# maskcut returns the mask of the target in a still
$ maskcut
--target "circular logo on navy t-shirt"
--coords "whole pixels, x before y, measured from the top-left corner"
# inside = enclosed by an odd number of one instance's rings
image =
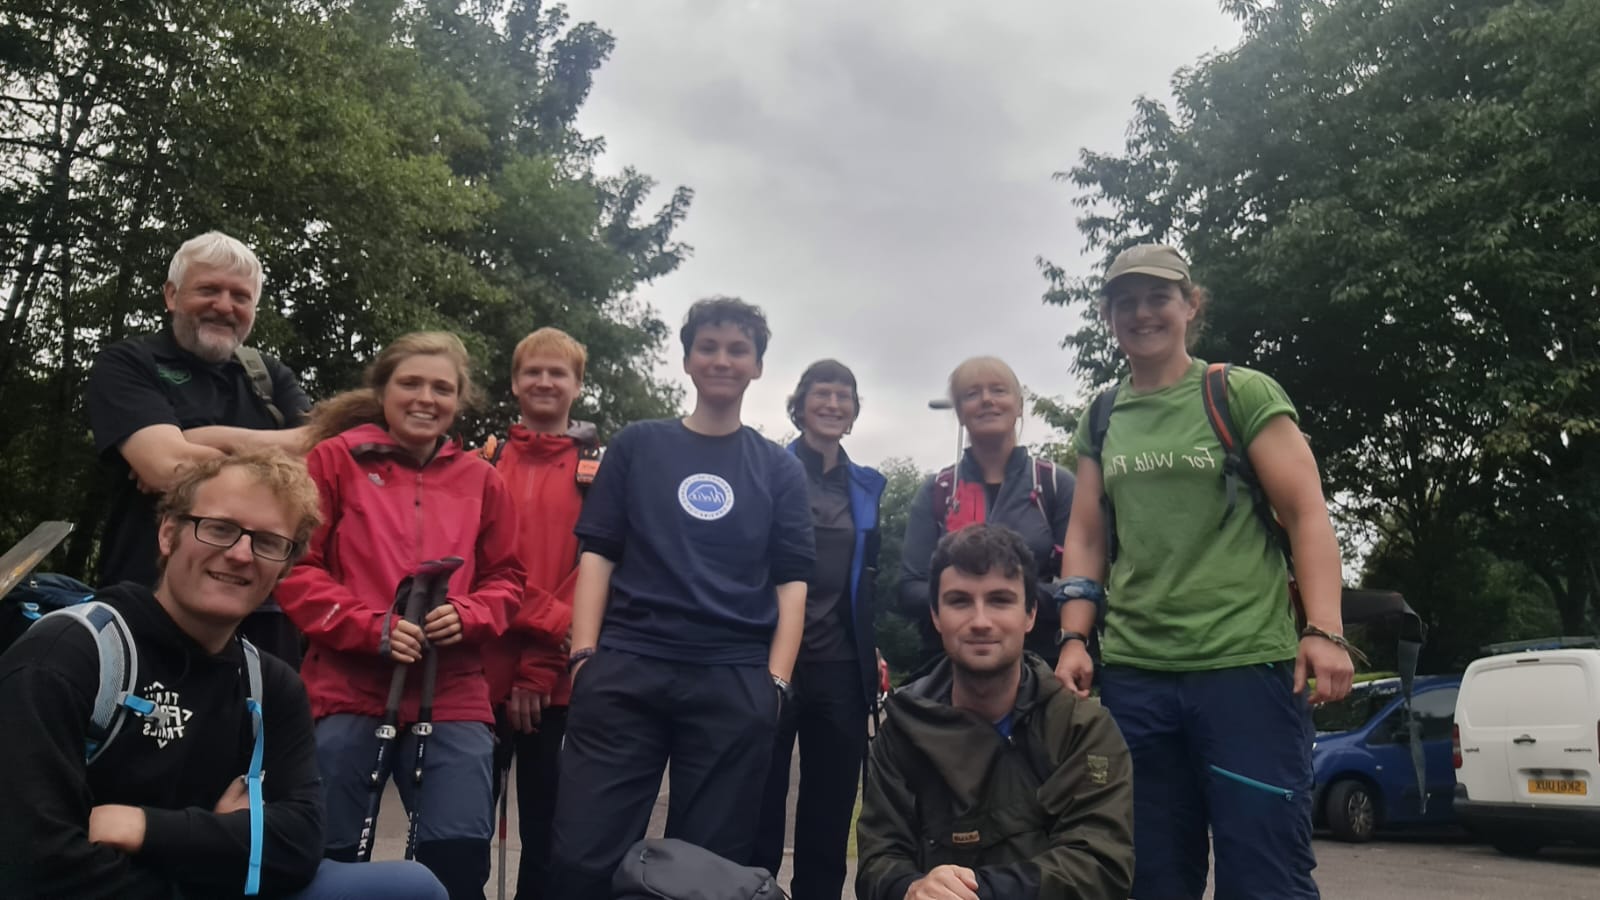
[[[682,507],[689,515],[702,520],[710,521],[720,519],[734,508],[734,493],[729,483],[719,476],[703,473],[689,476],[682,481],[678,489],[678,498]]]

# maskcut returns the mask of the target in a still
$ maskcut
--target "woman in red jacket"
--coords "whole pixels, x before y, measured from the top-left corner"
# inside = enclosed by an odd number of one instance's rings
[[[458,337],[438,332],[404,335],[382,351],[367,372],[365,388],[334,397],[314,410],[310,428],[317,442],[306,461],[321,494],[325,523],[313,536],[309,553],[277,590],[281,605],[311,643],[301,673],[310,696],[327,808],[325,854],[331,859],[354,859],[367,804],[380,724],[394,667],[421,661],[426,643],[438,654],[432,722],[420,791],[410,775],[416,739],[407,726],[417,721],[422,677],[409,677],[400,711],[400,735],[388,760],[399,760],[397,786],[408,810],[421,803],[415,857],[435,873],[454,899],[480,898],[488,877],[492,814],[493,713],[479,648],[503,633],[520,600],[525,576],[518,556],[516,515],[509,495],[493,467],[446,437],[460,407],[475,400],[468,355]],[[466,560],[450,579],[445,601],[427,613],[420,628],[393,614],[397,586],[420,562],[451,556]]]

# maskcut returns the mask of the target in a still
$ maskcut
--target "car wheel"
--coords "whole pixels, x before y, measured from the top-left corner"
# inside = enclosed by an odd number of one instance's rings
[[[1489,842],[1497,850],[1507,855],[1521,857],[1535,856],[1543,846],[1538,839],[1524,834],[1508,832],[1498,832],[1490,835]]]
[[[1344,780],[1334,784],[1328,791],[1325,809],[1327,825],[1334,836],[1340,840],[1358,843],[1370,840],[1376,828],[1378,815],[1376,798],[1370,788],[1362,782],[1354,780]]]

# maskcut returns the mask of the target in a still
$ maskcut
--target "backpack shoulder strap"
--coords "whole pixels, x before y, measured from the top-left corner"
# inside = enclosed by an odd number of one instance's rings
[[[955,466],[947,466],[936,473],[933,481],[931,511],[936,521],[942,522],[950,510],[954,497]]]
[[[492,434],[486,438],[484,445],[478,451],[480,456],[492,466],[497,467],[500,460],[503,455],[507,441],[501,439]]]
[[[592,485],[598,472],[605,448],[597,444],[593,445],[580,444],[578,451],[578,456],[574,474],[574,479],[581,496],[586,496],[588,488]]]
[[[259,706],[262,700],[263,688],[263,681],[260,652],[258,648],[249,640],[240,635],[240,641],[245,657],[248,692],[247,702],[253,701]]]
[[[245,656],[248,691],[246,706],[251,719],[253,741],[250,763],[245,777],[248,798],[250,823],[250,849],[244,893],[247,897],[259,894],[264,838],[264,797],[262,793],[262,767],[264,751],[264,730],[262,706],[263,686],[260,653],[253,643],[241,636],[239,640]]]
[[[1233,365],[1226,363],[1212,363],[1207,366],[1203,380],[1203,395],[1208,421],[1226,454],[1243,454],[1242,440],[1237,431],[1232,417],[1228,393],[1228,383]]]
[[[271,375],[260,352],[254,348],[241,345],[236,348],[233,355],[247,373],[254,394],[279,428],[285,427],[286,419],[273,401],[274,387]]]
[[[1227,503],[1223,518],[1223,522],[1232,514],[1236,506],[1238,485],[1244,468],[1248,466],[1233,420],[1228,395],[1228,377],[1231,372],[1231,364],[1213,363],[1207,366],[1202,385],[1203,404],[1207,420],[1224,453],[1222,468],[1225,484]]]
[[[1120,385],[1114,385],[1096,396],[1088,411],[1089,419],[1090,456],[1102,469],[1102,487],[1100,503],[1104,525],[1107,563],[1115,563],[1118,553],[1118,543],[1115,519],[1115,512],[1110,495],[1104,484],[1104,466],[1102,460],[1104,445],[1109,429],[1110,421]]]
[[[1053,515],[1056,511],[1058,501],[1056,464],[1049,459],[1034,457],[1032,466],[1034,503],[1044,518],[1046,529],[1051,538],[1052,552],[1050,560],[1040,564],[1047,565],[1052,572],[1059,572],[1061,557],[1064,551],[1061,545],[1055,542]]]
[[[1089,409],[1090,426],[1089,431],[1091,457],[1098,465],[1101,461],[1104,444],[1118,391],[1120,385],[1114,385],[1096,396]]]
[[[125,711],[130,710],[141,716],[151,715],[155,709],[154,703],[137,696],[137,650],[126,622],[114,608],[103,602],[93,600],[56,610],[48,615],[66,617],[88,630],[97,647],[99,668],[97,689],[92,708],[86,737],[85,764],[93,764],[117,736],[126,718]]]
[[[1248,457],[1243,438],[1232,415],[1228,392],[1228,381],[1233,365],[1224,363],[1212,363],[1207,366],[1203,381],[1202,396],[1207,420],[1224,453],[1222,466],[1227,502],[1219,529],[1236,507],[1239,483],[1243,483],[1250,496],[1254,513],[1271,540],[1292,564],[1292,550],[1286,530],[1277,519],[1259,479]]]
[[[1036,456],[1033,460],[1034,470],[1033,475],[1035,489],[1039,492],[1042,503],[1041,511],[1045,512],[1047,522],[1051,521],[1050,511],[1054,511],[1057,497],[1057,485],[1056,466],[1054,462],[1048,459]]]

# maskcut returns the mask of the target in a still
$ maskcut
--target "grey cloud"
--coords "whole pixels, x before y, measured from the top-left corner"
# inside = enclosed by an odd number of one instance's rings
[[[1174,70],[1237,40],[1238,29],[1211,5],[1190,0],[1025,0],[985,3],[896,0],[751,0],[580,0],[568,4],[575,20],[592,19],[617,35],[617,50],[599,75],[579,126],[608,140],[604,168],[633,164],[668,185],[687,184],[698,192],[682,234],[697,250],[681,270],[641,292],[671,322],[696,298],[714,293],[736,293],[764,306],[776,333],[765,374],[747,397],[746,418],[774,436],[790,432],[782,404],[805,364],[834,355],[855,369],[868,402],[848,447],[861,460],[909,455],[926,468],[946,464],[952,453],[952,419],[926,409],[953,366],[967,356],[990,352],[1009,360],[1027,386],[1044,394],[1075,394],[1059,339],[1076,325],[1066,312],[1039,303],[1044,284],[1032,261],[1039,254],[1086,273],[1069,188],[1051,182],[1050,173],[1071,166],[1081,148],[1117,150],[1136,95],[1165,96]],[[1040,422],[1029,422],[1024,440],[1045,439]],[[682,379],[675,360],[666,374]]]

